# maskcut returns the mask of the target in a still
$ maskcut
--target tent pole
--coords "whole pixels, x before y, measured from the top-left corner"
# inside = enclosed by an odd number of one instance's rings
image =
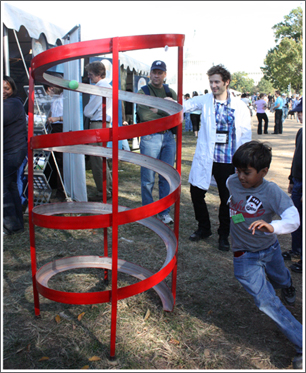
[[[6,26],[4,25],[3,37],[3,41],[4,65],[5,76],[10,76],[10,72],[9,55],[9,41],[8,30]]]
[[[20,45],[17,35],[15,30],[13,30],[14,35],[16,40],[17,45],[22,59],[25,69],[28,79],[29,79],[29,74],[24,58]]]

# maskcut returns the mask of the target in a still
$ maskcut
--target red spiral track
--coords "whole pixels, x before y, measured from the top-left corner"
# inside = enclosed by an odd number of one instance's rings
[[[73,304],[89,304],[111,302],[111,329],[110,356],[115,357],[117,301],[148,290],[153,287],[161,298],[164,310],[171,311],[175,305],[179,224],[179,211],[181,180],[182,112],[182,84],[184,35],[168,34],[109,38],[76,43],[57,47],[39,54],[32,60],[30,78],[28,136],[28,155],[29,165],[33,160],[33,150],[40,149],[62,152],[86,154],[112,158],[113,175],[113,191],[112,204],[106,204],[106,181],[103,179],[103,203],[93,202],[66,202],[33,206],[33,168],[29,167],[28,175],[30,244],[35,314],[40,315],[39,295],[58,302]],[[113,112],[113,128],[106,128],[106,122],[101,130],[87,130],[37,136],[33,136],[34,122],[34,80],[46,84],[50,84],[70,90],[69,81],[46,74],[46,70],[58,64],[81,58],[112,53],[113,65],[113,89],[107,89],[80,83],[75,91],[112,98]],[[166,47],[178,47],[178,103],[154,97],[119,91],[119,52],[131,50]],[[34,225],[51,229],[83,229],[104,228],[104,251],[102,256],[80,256],[63,258],[49,263],[38,269]],[[165,177],[170,185],[170,195],[151,204],[132,209],[118,205],[118,164],[119,160],[150,168]],[[147,227],[161,237],[166,246],[166,259],[161,268],[155,273],[130,262],[118,258],[118,226],[133,222],[137,222]],[[154,133],[177,126],[177,146],[176,169],[158,160],[139,154],[118,150],[118,140]],[[48,287],[48,280],[58,273],[76,268],[103,268],[106,272],[112,269],[112,288],[107,291],[83,293],[58,291]],[[169,116],[161,119],[125,127],[118,127],[118,100],[145,104],[167,111]],[[175,204],[174,223],[174,231],[152,216]],[[122,288],[118,288],[118,271],[138,278],[139,282]],[[107,227],[112,227],[112,257],[108,256]],[[101,142],[105,145],[108,140],[113,142],[112,148],[90,146],[85,144]],[[172,277],[172,286],[170,290],[164,280],[170,273]],[[71,214],[71,216],[57,216],[60,214]],[[81,214],[91,214],[90,218]]]

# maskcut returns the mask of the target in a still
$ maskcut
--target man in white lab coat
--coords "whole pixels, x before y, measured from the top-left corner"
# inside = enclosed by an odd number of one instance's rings
[[[229,251],[229,244],[228,240],[230,223],[229,210],[228,204],[229,194],[226,184],[227,178],[236,171],[232,163],[232,157],[237,148],[244,143],[251,140],[251,119],[249,111],[246,105],[239,99],[232,96],[228,89],[231,79],[231,75],[229,71],[225,69],[223,65],[218,65],[210,68],[207,73],[212,93],[201,96],[197,96],[184,102],[184,112],[190,112],[198,109],[202,111],[201,116],[201,125],[198,137],[196,149],[191,168],[189,178],[191,198],[194,206],[195,217],[198,222],[198,229],[188,238],[192,241],[198,241],[206,238],[212,235],[209,215],[205,199],[205,195],[209,188],[213,174],[217,184],[220,200],[218,233],[219,237],[219,250],[224,251]]]

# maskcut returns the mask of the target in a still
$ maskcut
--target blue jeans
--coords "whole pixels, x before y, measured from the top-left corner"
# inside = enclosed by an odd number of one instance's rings
[[[282,110],[283,114],[282,115],[282,122],[286,121],[284,120],[287,119],[288,114],[288,110],[290,110],[286,107],[283,107]]]
[[[300,224],[299,228],[295,231],[291,233],[292,241],[292,251],[299,254],[303,257],[302,248],[302,226],[303,228],[302,221],[302,200],[301,202],[302,194],[302,181],[299,180],[295,178],[292,179],[294,183],[291,197],[293,202],[299,213],[300,219]]]
[[[273,320],[285,335],[295,346],[297,353],[302,353],[302,326],[287,309],[276,294],[274,288],[285,288],[291,286],[291,276],[289,271],[285,266],[278,240],[268,248],[254,253],[250,252],[246,252],[239,257],[233,259],[234,263],[234,270],[235,276],[249,294],[253,296],[256,306]],[[267,275],[270,281],[266,280],[266,273]]]
[[[176,144],[174,136],[169,129],[165,134],[156,133],[141,137],[140,146],[140,153],[160,160],[172,166],[174,165],[176,150]],[[142,205],[153,203],[152,193],[155,179],[155,172],[142,166],[141,168],[141,183]],[[159,175],[159,199],[166,197],[170,191],[170,187],[165,178]],[[160,213],[160,215],[167,215],[170,211],[170,207]]]
[[[12,153],[4,153],[3,156],[3,229],[6,234],[10,234],[15,233],[24,229],[23,216],[22,209],[21,200],[18,189],[17,182],[17,173],[27,153],[27,145],[23,148],[17,150],[19,151]]]
[[[191,121],[190,117],[190,113],[185,113],[185,132],[187,131],[191,131],[193,130]]]
[[[122,140],[122,149],[125,150],[130,151],[130,149],[129,144],[127,139],[123,139],[125,140]]]
[[[24,160],[18,170],[17,175],[17,185],[21,201],[22,206],[27,200],[26,196],[24,194],[24,190],[27,184],[28,179],[27,175],[24,175],[24,170],[28,161],[26,156],[24,159]]]

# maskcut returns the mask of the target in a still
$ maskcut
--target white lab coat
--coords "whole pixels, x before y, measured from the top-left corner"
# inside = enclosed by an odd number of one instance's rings
[[[184,112],[190,112],[198,109],[202,111],[201,118],[201,126],[198,135],[198,139],[189,177],[189,183],[203,190],[208,190],[211,181],[216,135],[216,127],[214,101],[213,93],[200,96],[197,96],[183,103]],[[245,104],[239,99],[231,96],[231,102],[230,107],[235,110],[236,147],[237,148],[246,142],[251,141],[252,136],[251,127],[251,119],[249,110]]]

